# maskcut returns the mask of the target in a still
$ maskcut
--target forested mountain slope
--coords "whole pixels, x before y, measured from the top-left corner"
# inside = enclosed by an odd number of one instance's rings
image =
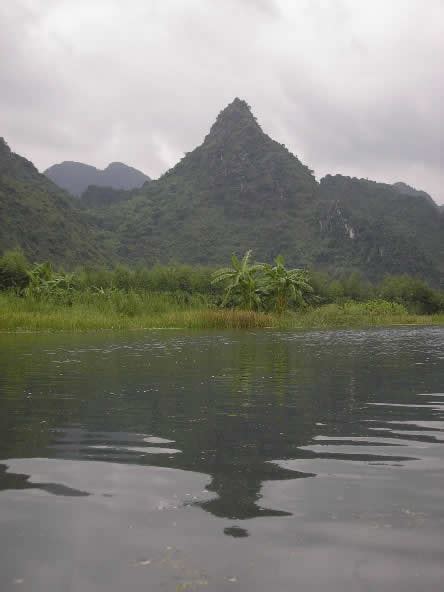
[[[130,195],[111,208],[96,210],[97,222],[110,231],[119,257],[124,260],[154,262],[184,261],[192,263],[221,264],[234,252],[241,253],[251,247],[257,259],[270,260],[281,252],[291,265],[310,265],[327,268],[336,273],[355,269],[375,280],[387,273],[410,273],[420,275],[438,284],[443,275],[443,218],[430,196],[403,183],[390,185],[340,176],[327,176],[318,184],[311,171],[282,145],[268,137],[262,130],[245,102],[237,98],[221,112],[201,146],[189,153],[173,168],[162,177]]]
[[[327,265],[347,269],[351,267],[359,268],[370,278],[378,278],[385,273],[397,274],[404,273],[423,276],[437,284],[443,279],[444,245],[443,221],[438,207],[428,194],[416,190],[400,193],[399,188],[387,184],[337,175],[327,175],[320,183],[321,197],[326,207],[321,222],[324,236],[331,237],[322,257]]]
[[[10,248],[20,247],[30,259],[38,261],[47,260],[70,266],[84,262],[104,262],[103,254],[96,245],[96,230],[91,227],[84,216],[73,207],[71,198],[44,176],[40,174],[31,162],[12,152],[4,140],[0,137],[0,252]]]
[[[251,247],[258,258],[269,259],[282,252],[293,263],[304,264],[310,261],[316,237],[319,233],[316,211],[319,199],[319,187],[311,171],[284,147],[264,134],[245,102],[237,99],[221,112],[202,145],[186,155],[178,164],[158,180],[144,186],[136,197],[103,213],[108,227],[112,227],[119,239],[118,254],[124,259],[137,260],[185,261],[193,263],[223,263],[233,251],[242,252]]]

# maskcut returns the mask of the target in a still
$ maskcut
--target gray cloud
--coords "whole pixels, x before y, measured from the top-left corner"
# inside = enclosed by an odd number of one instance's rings
[[[420,0],[267,0],[161,0],[18,0],[0,4],[0,132],[15,150],[33,160],[40,169],[63,160],[77,160],[103,167],[111,160],[122,160],[155,177],[175,163],[181,156],[201,142],[218,112],[237,95],[249,101],[265,132],[285,144],[321,176],[330,171],[388,181],[402,180],[430,192],[437,201],[444,202],[443,142],[444,132],[442,59],[444,47],[444,3],[440,0],[428,0],[426,7]]]

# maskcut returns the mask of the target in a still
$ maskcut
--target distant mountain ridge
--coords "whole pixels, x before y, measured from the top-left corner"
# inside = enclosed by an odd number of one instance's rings
[[[66,161],[59,164],[55,164],[44,171],[44,174],[60,187],[64,189],[73,195],[80,197],[90,185],[101,187],[108,187],[118,190],[129,190],[142,187],[145,182],[150,181],[149,177],[140,171],[121,162],[114,162],[109,164],[105,169],[101,170],[93,166],[82,163],[70,161]]]

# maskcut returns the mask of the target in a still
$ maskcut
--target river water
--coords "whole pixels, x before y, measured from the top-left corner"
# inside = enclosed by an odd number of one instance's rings
[[[204,332],[160,331],[71,335],[30,334],[0,335],[0,590],[43,592],[223,591],[278,592],[443,591],[444,580],[444,329],[402,327],[383,330],[306,332]]]

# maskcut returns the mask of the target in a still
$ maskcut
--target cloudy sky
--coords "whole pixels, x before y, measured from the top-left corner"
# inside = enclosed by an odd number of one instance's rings
[[[236,96],[246,99],[267,134],[284,143],[320,176],[335,172],[389,182],[403,180],[432,194],[437,201],[444,204],[444,0],[9,0],[0,2],[0,133],[15,151],[32,160],[40,170],[62,160],[77,160],[103,168],[111,161],[125,161],[155,178],[202,141],[218,112]]]

